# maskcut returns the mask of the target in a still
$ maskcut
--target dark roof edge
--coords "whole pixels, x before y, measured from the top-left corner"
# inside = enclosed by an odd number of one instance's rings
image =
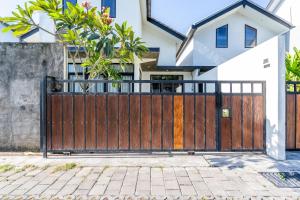
[[[22,41],[27,38],[38,32],[39,32],[39,28],[35,28],[26,33],[20,36],[20,40]]]
[[[208,17],[203,20],[192,25],[192,26],[187,37],[181,45],[176,55],[177,61],[181,55],[193,36],[195,32],[198,28],[215,19],[223,15],[232,10],[241,6],[245,6],[244,7],[248,6],[266,16],[274,20],[284,26],[288,27],[289,29],[294,28],[294,26],[277,16],[271,13],[259,6],[247,0],[240,0],[234,4]]]
[[[168,33],[181,40],[185,40],[186,39],[185,35],[182,34],[178,32],[166,25],[151,17],[151,0],[146,0],[147,17],[147,21],[152,24],[167,32]]]

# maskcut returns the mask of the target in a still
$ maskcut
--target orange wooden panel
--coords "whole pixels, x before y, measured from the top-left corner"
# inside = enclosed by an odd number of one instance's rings
[[[116,95],[111,95],[113,96],[108,96],[108,136],[108,149],[110,150],[114,150],[118,149],[118,109],[118,96]]]
[[[162,117],[162,96],[160,95],[153,95],[152,98],[152,149],[156,150],[160,150],[162,148],[161,145],[161,135]]]
[[[183,96],[174,96],[174,149],[178,150],[183,149]]]
[[[227,151],[231,150],[231,119],[230,117],[226,118],[225,118],[221,116],[221,150],[223,151]],[[231,107],[231,97],[229,96],[222,96],[222,108],[225,109],[230,109]]]
[[[296,139],[295,137],[296,142],[295,140],[296,145],[296,149],[300,149],[300,96],[298,93],[297,95],[297,105],[296,114],[297,112],[296,117]]]
[[[84,150],[85,148],[85,144],[84,125],[84,96],[82,95],[75,95],[74,98],[74,114],[75,136],[75,149],[80,150]]]
[[[64,138],[63,148],[68,150],[73,149],[74,144],[73,137],[73,97],[70,95],[65,95],[67,96],[63,96],[63,105],[64,103],[63,110],[63,140]]]
[[[97,127],[97,149],[101,150],[105,150],[107,147],[107,125],[106,121],[107,121],[106,103],[106,99],[107,97],[103,95],[96,97],[96,101],[97,117],[96,115],[97,121],[96,119]]]
[[[140,148],[140,139],[141,141],[140,132],[140,96],[138,95],[131,95],[130,98],[130,146],[131,150],[139,150]]]
[[[146,150],[150,150],[151,148],[151,96],[147,95],[148,96],[141,96],[141,145],[142,149]]]
[[[194,150],[194,125],[195,127],[194,120],[194,114],[195,110],[194,103],[194,96],[190,96],[186,95],[185,97],[184,108],[184,142],[184,149],[190,150]]]
[[[172,104],[173,106],[172,98],[174,97],[170,96],[166,95],[167,96],[163,96],[163,135],[163,149],[165,150],[169,150],[173,149],[173,136],[172,138],[173,131],[173,127],[172,123],[173,117],[173,113],[172,108],[173,110]]]
[[[196,119],[195,123],[196,123],[195,127],[196,141],[196,147],[194,147],[198,150],[204,150],[205,148],[205,97],[203,96],[196,96],[196,106],[195,111]]]
[[[264,97],[262,96],[256,96],[255,95],[253,105],[254,103],[254,149],[257,150],[263,150],[264,148],[264,126]]]
[[[86,149],[96,149],[96,117],[95,113],[96,109],[95,101],[95,96],[89,95],[87,95],[86,98]]]
[[[243,135],[243,149],[248,150],[249,150],[253,149],[253,145],[252,138],[253,140],[252,127],[253,122],[252,101],[252,96],[243,96]]]
[[[129,96],[127,95],[120,95],[119,98],[119,148],[123,150],[128,149],[129,149]]]
[[[52,150],[61,150],[62,148],[62,96],[60,95],[53,95],[52,98]]]
[[[216,148],[216,97],[214,96],[206,96],[206,150],[216,150],[217,146]]]

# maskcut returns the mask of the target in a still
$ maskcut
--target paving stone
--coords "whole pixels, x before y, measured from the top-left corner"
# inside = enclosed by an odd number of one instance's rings
[[[181,185],[180,188],[182,195],[187,196],[193,196],[197,194],[193,186]]]
[[[27,172],[25,176],[29,176],[32,177],[37,175],[43,171],[42,169],[35,169],[31,171],[28,172],[28,174]]]
[[[178,180],[174,180],[172,181],[165,181],[164,184],[166,189],[169,190],[179,190],[179,185],[177,181]]]
[[[1,189],[10,184],[12,182],[8,181],[1,181],[0,184],[0,189]]]
[[[89,191],[90,190],[86,190],[78,189],[74,191],[76,192],[72,193],[77,196],[83,196],[88,195]]]
[[[29,195],[39,195],[43,193],[49,186],[50,185],[36,185],[36,186],[31,189],[31,190],[26,193]]]
[[[87,175],[91,172],[92,168],[90,167],[84,167],[86,168],[82,168],[77,174],[76,172],[76,176],[80,177],[84,177],[89,176]]]
[[[151,187],[150,186],[150,181],[138,181],[136,186],[136,190],[139,191],[150,191]]]
[[[135,187],[133,186],[125,186],[123,185],[120,192],[120,195],[134,195],[135,191]]]
[[[96,185],[98,184],[94,185],[92,189],[90,190],[89,195],[95,196],[99,196],[104,194],[105,191],[107,186],[105,185]]]
[[[108,184],[107,191],[120,191],[122,184],[122,182],[120,181],[112,181]]]
[[[29,181],[28,181],[25,183],[21,185],[20,186],[18,189],[23,190],[28,190],[28,191],[32,189],[32,188],[40,182],[32,180],[31,180]]]
[[[48,188],[52,190],[53,188],[55,190],[56,189],[60,190],[65,186],[67,182],[65,181],[60,181],[58,180],[52,184],[52,185]]]
[[[72,177],[67,183],[67,185],[79,185],[84,179],[84,177],[80,177],[74,176],[76,177]]]
[[[187,177],[188,175],[185,169],[186,168],[174,168],[175,173],[177,177]]]
[[[90,180],[86,179],[79,185],[78,189],[81,190],[87,190],[91,189],[96,182],[95,180]]]
[[[166,195],[176,197],[180,197],[182,195],[180,191],[181,190],[172,190],[166,189]]]
[[[57,195],[60,196],[64,197],[64,196],[73,194],[78,187],[78,185],[65,185],[62,189]]]
[[[151,195],[158,196],[162,196],[166,194],[165,189],[163,186],[151,186]]]
[[[151,180],[151,185],[156,186],[163,186],[164,184],[163,178],[161,178],[153,177]]]
[[[3,195],[11,193],[13,191],[19,187],[21,185],[8,185],[4,187],[0,190],[0,195]]]
[[[177,177],[177,182],[178,180],[179,185],[192,185],[192,183],[189,178],[190,177]]]
[[[60,190],[56,189],[49,189],[49,188],[45,190],[42,194],[44,196],[49,197],[50,196],[51,197],[56,195]]]
[[[40,182],[40,184],[46,185],[50,185],[54,183],[57,179],[59,177],[49,177],[45,179]]]
[[[107,185],[110,181],[110,177],[102,176],[100,176],[97,181],[97,184],[102,185]]]

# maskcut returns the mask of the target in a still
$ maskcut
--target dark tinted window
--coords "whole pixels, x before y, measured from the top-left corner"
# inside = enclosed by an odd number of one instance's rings
[[[77,0],[63,0],[63,9],[66,9],[67,7],[67,2],[69,2],[73,4],[73,5],[77,4]]]
[[[226,25],[221,27],[216,30],[216,47],[219,48],[228,48],[228,25]]]
[[[257,30],[254,28],[250,26],[246,25],[245,28],[245,47],[248,48],[252,48],[256,46],[257,44]]]
[[[102,0],[102,7],[109,7],[110,9],[110,17],[115,18],[116,18],[116,0]]]

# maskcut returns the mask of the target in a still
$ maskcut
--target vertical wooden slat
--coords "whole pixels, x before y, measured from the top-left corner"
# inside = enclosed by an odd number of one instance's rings
[[[241,103],[241,96],[232,96],[232,135],[232,149],[235,150],[242,150],[242,126],[241,122],[242,118]]]
[[[86,98],[86,149],[96,149],[96,145],[95,141],[96,139],[96,135],[95,116],[95,97],[91,95],[87,95]]]
[[[162,113],[162,108],[161,104],[162,100],[162,96],[160,95],[153,95],[152,98],[152,149],[155,150],[160,150],[161,148],[161,131]]]
[[[263,150],[264,148],[264,134],[263,136],[264,130],[264,97],[262,96],[255,96],[254,98],[253,96],[254,102],[253,101],[254,107],[254,149],[257,150]]]
[[[174,149],[177,150],[183,149],[183,96],[174,96]]]
[[[49,95],[47,97],[47,149],[50,150],[52,149],[51,140],[52,142],[51,133],[52,130],[51,125],[52,127],[51,120],[52,122],[51,117],[52,110],[51,107],[51,103],[52,97],[53,96]]]
[[[128,133],[129,127],[129,117],[128,119],[129,111],[128,107],[129,101],[129,96],[127,95],[120,95],[119,98],[119,147],[121,150],[125,150],[129,149]]]
[[[75,129],[75,149],[80,150],[84,150],[85,146],[84,126],[84,96],[82,95],[75,95],[74,98],[74,105],[75,109],[74,113]]]
[[[252,131],[252,126],[253,122],[252,113],[252,96],[243,96],[243,134],[243,149],[247,150],[251,150],[253,148],[252,143],[252,136],[253,138]]]
[[[203,96],[196,96],[196,104],[195,113],[196,117],[195,121],[196,125],[195,127],[196,141],[196,150],[204,150],[205,148],[205,97]]]
[[[166,96],[163,96],[163,134],[163,149],[166,150],[172,150],[173,140],[172,134],[173,134],[172,120],[173,116],[172,107],[172,96],[168,95],[164,95]]]
[[[194,96],[186,95],[185,97],[184,108],[185,106],[184,113],[184,139],[184,149],[190,150],[194,150],[194,114],[195,110],[194,105]]]
[[[63,110],[63,124],[64,140],[63,148],[68,150],[72,149],[74,144],[73,137],[73,103],[72,96],[70,95],[65,95],[67,96],[63,96],[63,105],[64,103]]]
[[[231,117],[221,117],[221,150],[224,151],[230,151],[231,149]],[[231,107],[231,97],[229,96],[224,96],[223,94],[222,99],[222,108],[225,109],[230,109]]]
[[[141,96],[141,144],[142,142],[141,146],[143,150],[150,150],[151,148],[151,96],[147,95],[145,96]]]
[[[96,97],[96,101],[97,117],[97,149],[101,150],[105,150],[107,146],[107,142],[106,129],[107,129],[106,124],[107,113],[106,112],[106,96],[102,95]]]
[[[110,150],[114,150],[118,149],[118,96],[116,95],[112,95],[108,96],[108,149]]]
[[[214,96],[206,96],[206,150],[216,150],[216,97]]]
[[[140,148],[140,96],[138,95],[131,95],[130,98],[130,144],[131,150],[139,150]]]
[[[296,99],[297,100],[296,115],[296,131],[295,135],[296,133],[295,142],[295,147],[296,149],[300,149],[300,96],[298,93]]]
[[[62,97],[59,95],[53,95],[52,98],[52,150],[61,150],[62,148]]]
[[[286,110],[287,118],[287,149],[295,149],[295,114],[296,116],[295,109],[295,98],[294,94],[287,94],[287,112]]]

